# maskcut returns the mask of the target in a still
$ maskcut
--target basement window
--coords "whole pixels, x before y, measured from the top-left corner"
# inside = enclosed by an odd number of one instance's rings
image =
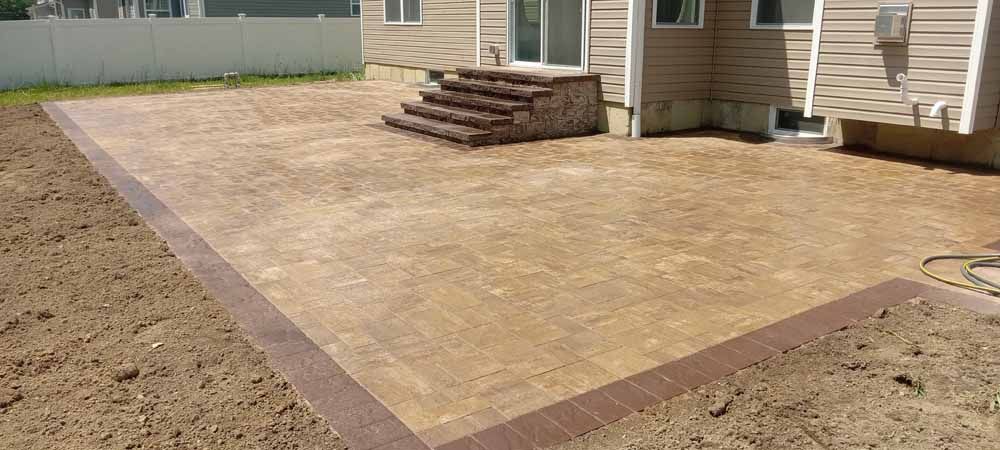
[[[438,83],[446,77],[443,71],[435,70],[428,70],[427,75],[427,80],[429,84],[440,84]]]
[[[361,0],[350,0],[350,14],[353,18],[361,15]]]
[[[422,0],[384,0],[384,23],[388,24],[409,25],[421,25],[422,21]]]
[[[812,29],[815,6],[815,0],[753,0],[752,5],[750,27],[764,29]]]
[[[826,117],[813,115],[810,119],[804,116],[804,111],[795,109],[771,106],[771,116],[769,122],[769,134],[781,136],[802,137],[825,137],[828,133],[828,121]]]
[[[655,16],[653,28],[703,28],[704,4],[704,0],[654,0],[653,5]]]

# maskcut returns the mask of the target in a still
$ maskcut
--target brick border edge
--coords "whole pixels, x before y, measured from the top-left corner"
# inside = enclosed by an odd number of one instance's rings
[[[440,446],[434,450],[525,450],[540,449],[567,441],[661,402],[715,381],[757,363],[868,318],[881,308],[898,305],[916,297],[964,308],[983,314],[1000,314],[1000,302],[983,295],[961,293],[902,278],[895,278],[717,345],[616,382]]]
[[[174,253],[230,313],[269,359],[272,367],[281,373],[318,413],[325,418],[353,450],[412,450],[429,449],[415,434],[266,299],[206,242],[143,185],[123,168],[94,141],[55,103],[47,102],[42,107],[93,166],[168,244]]]

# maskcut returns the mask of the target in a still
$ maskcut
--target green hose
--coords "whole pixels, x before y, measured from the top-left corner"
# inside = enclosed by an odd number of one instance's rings
[[[989,279],[976,272],[975,269],[985,267],[1000,268],[1000,254],[958,254],[954,255],[937,255],[924,258],[920,264],[921,271],[926,275],[937,280],[951,285],[978,292],[996,296],[1000,296],[1000,282]],[[965,260],[961,268],[961,273],[968,282],[946,278],[930,271],[927,267],[929,263],[940,260]]]

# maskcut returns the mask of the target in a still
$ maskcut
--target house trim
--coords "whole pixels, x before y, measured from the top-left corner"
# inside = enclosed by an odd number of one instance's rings
[[[475,53],[475,66],[480,68],[481,64],[481,0],[475,0],[475,34],[476,32],[475,41],[476,48]]]
[[[974,133],[976,112],[978,105],[983,70],[985,59],[987,40],[993,9],[993,0],[979,0],[977,10],[969,61],[969,69],[967,75],[959,128],[959,134],[969,134]]]
[[[641,137],[641,93],[645,22],[644,18],[645,6],[645,0],[630,0],[628,6],[628,16],[626,40],[625,85],[625,94],[624,103],[626,108],[632,107],[630,123],[632,137]]]
[[[812,36],[810,62],[807,85],[806,100],[804,111],[804,116],[811,119],[813,112],[816,86],[818,74],[818,66],[820,53],[821,39],[825,6],[825,0],[816,0],[813,20],[814,26]]]

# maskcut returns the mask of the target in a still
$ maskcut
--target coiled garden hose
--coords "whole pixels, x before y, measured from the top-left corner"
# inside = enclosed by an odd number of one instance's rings
[[[958,254],[954,255],[937,255],[924,258],[920,264],[921,271],[927,276],[947,284],[995,296],[1000,296],[1000,281],[991,280],[976,272],[975,269],[985,267],[1000,268],[1000,254]],[[947,278],[932,272],[927,268],[928,263],[940,260],[965,260],[960,270],[967,282]]]

